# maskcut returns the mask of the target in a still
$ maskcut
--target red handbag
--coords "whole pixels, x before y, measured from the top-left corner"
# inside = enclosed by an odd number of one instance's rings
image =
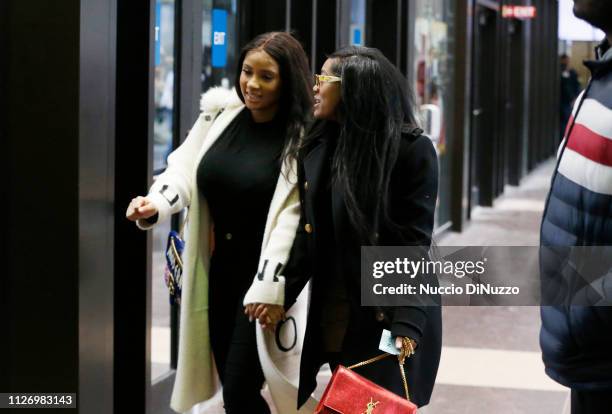
[[[406,394],[406,399],[402,398],[395,394],[357,374],[352,369],[378,361],[389,356],[391,354],[384,354],[368,360],[351,366],[347,368],[341,365],[336,368],[328,384],[320,401],[315,410],[314,414],[416,414],[417,406],[410,401],[405,373],[401,361],[399,365]]]

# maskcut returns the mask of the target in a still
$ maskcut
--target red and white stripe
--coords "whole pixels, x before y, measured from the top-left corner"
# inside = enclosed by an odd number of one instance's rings
[[[593,99],[585,99],[576,121],[559,167],[559,172],[572,181],[592,191],[603,194],[612,195],[612,110]]]

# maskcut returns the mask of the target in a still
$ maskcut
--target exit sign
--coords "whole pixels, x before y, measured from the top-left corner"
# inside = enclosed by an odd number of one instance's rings
[[[532,19],[536,17],[536,6],[519,6],[503,5],[502,8],[502,17],[505,18],[528,19]]]

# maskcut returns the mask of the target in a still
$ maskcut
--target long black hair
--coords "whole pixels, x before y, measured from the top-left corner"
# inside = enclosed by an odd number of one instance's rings
[[[341,78],[341,100],[337,109],[337,119],[340,129],[332,164],[332,178],[334,185],[342,191],[349,217],[363,243],[377,244],[378,232],[382,225],[388,229],[398,229],[389,215],[389,187],[392,170],[397,160],[402,132],[406,125],[417,126],[417,121],[413,111],[414,98],[406,80],[399,71],[378,49],[353,46],[341,49],[328,56],[332,61],[332,73]],[[332,121],[317,121],[312,128],[302,146],[307,147],[320,138],[332,127]]]
[[[288,32],[269,32],[257,36],[242,49],[238,62],[235,80],[235,89],[240,99],[245,102],[240,87],[240,76],[244,59],[249,52],[256,50],[263,50],[274,59],[279,66],[281,83],[281,93],[279,105],[279,111],[276,116],[282,118],[286,123],[286,136],[283,154],[283,160],[287,161],[289,157],[297,153],[302,131],[308,124],[311,118],[313,101],[312,90],[312,80],[307,57],[299,41]]]

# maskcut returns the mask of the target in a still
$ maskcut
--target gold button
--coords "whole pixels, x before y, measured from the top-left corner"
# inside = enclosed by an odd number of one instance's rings
[[[304,185],[304,190],[308,190],[309,185],[307,180],[306,182],[305,180]]]
[[[304,225],[306,226],[304,227],[306,232],[310,234],[311,232],[312,234],[313,229],[311,224],[308,223]]]
[[[225,237],[227,241],[228,240],[231,240],[233,236],[232,235],[231,233],[226,233]]]
[[[381,311],[376,314],[376,317],[377,321],[381,322],[384,321],[385,317],[384,313]]]

